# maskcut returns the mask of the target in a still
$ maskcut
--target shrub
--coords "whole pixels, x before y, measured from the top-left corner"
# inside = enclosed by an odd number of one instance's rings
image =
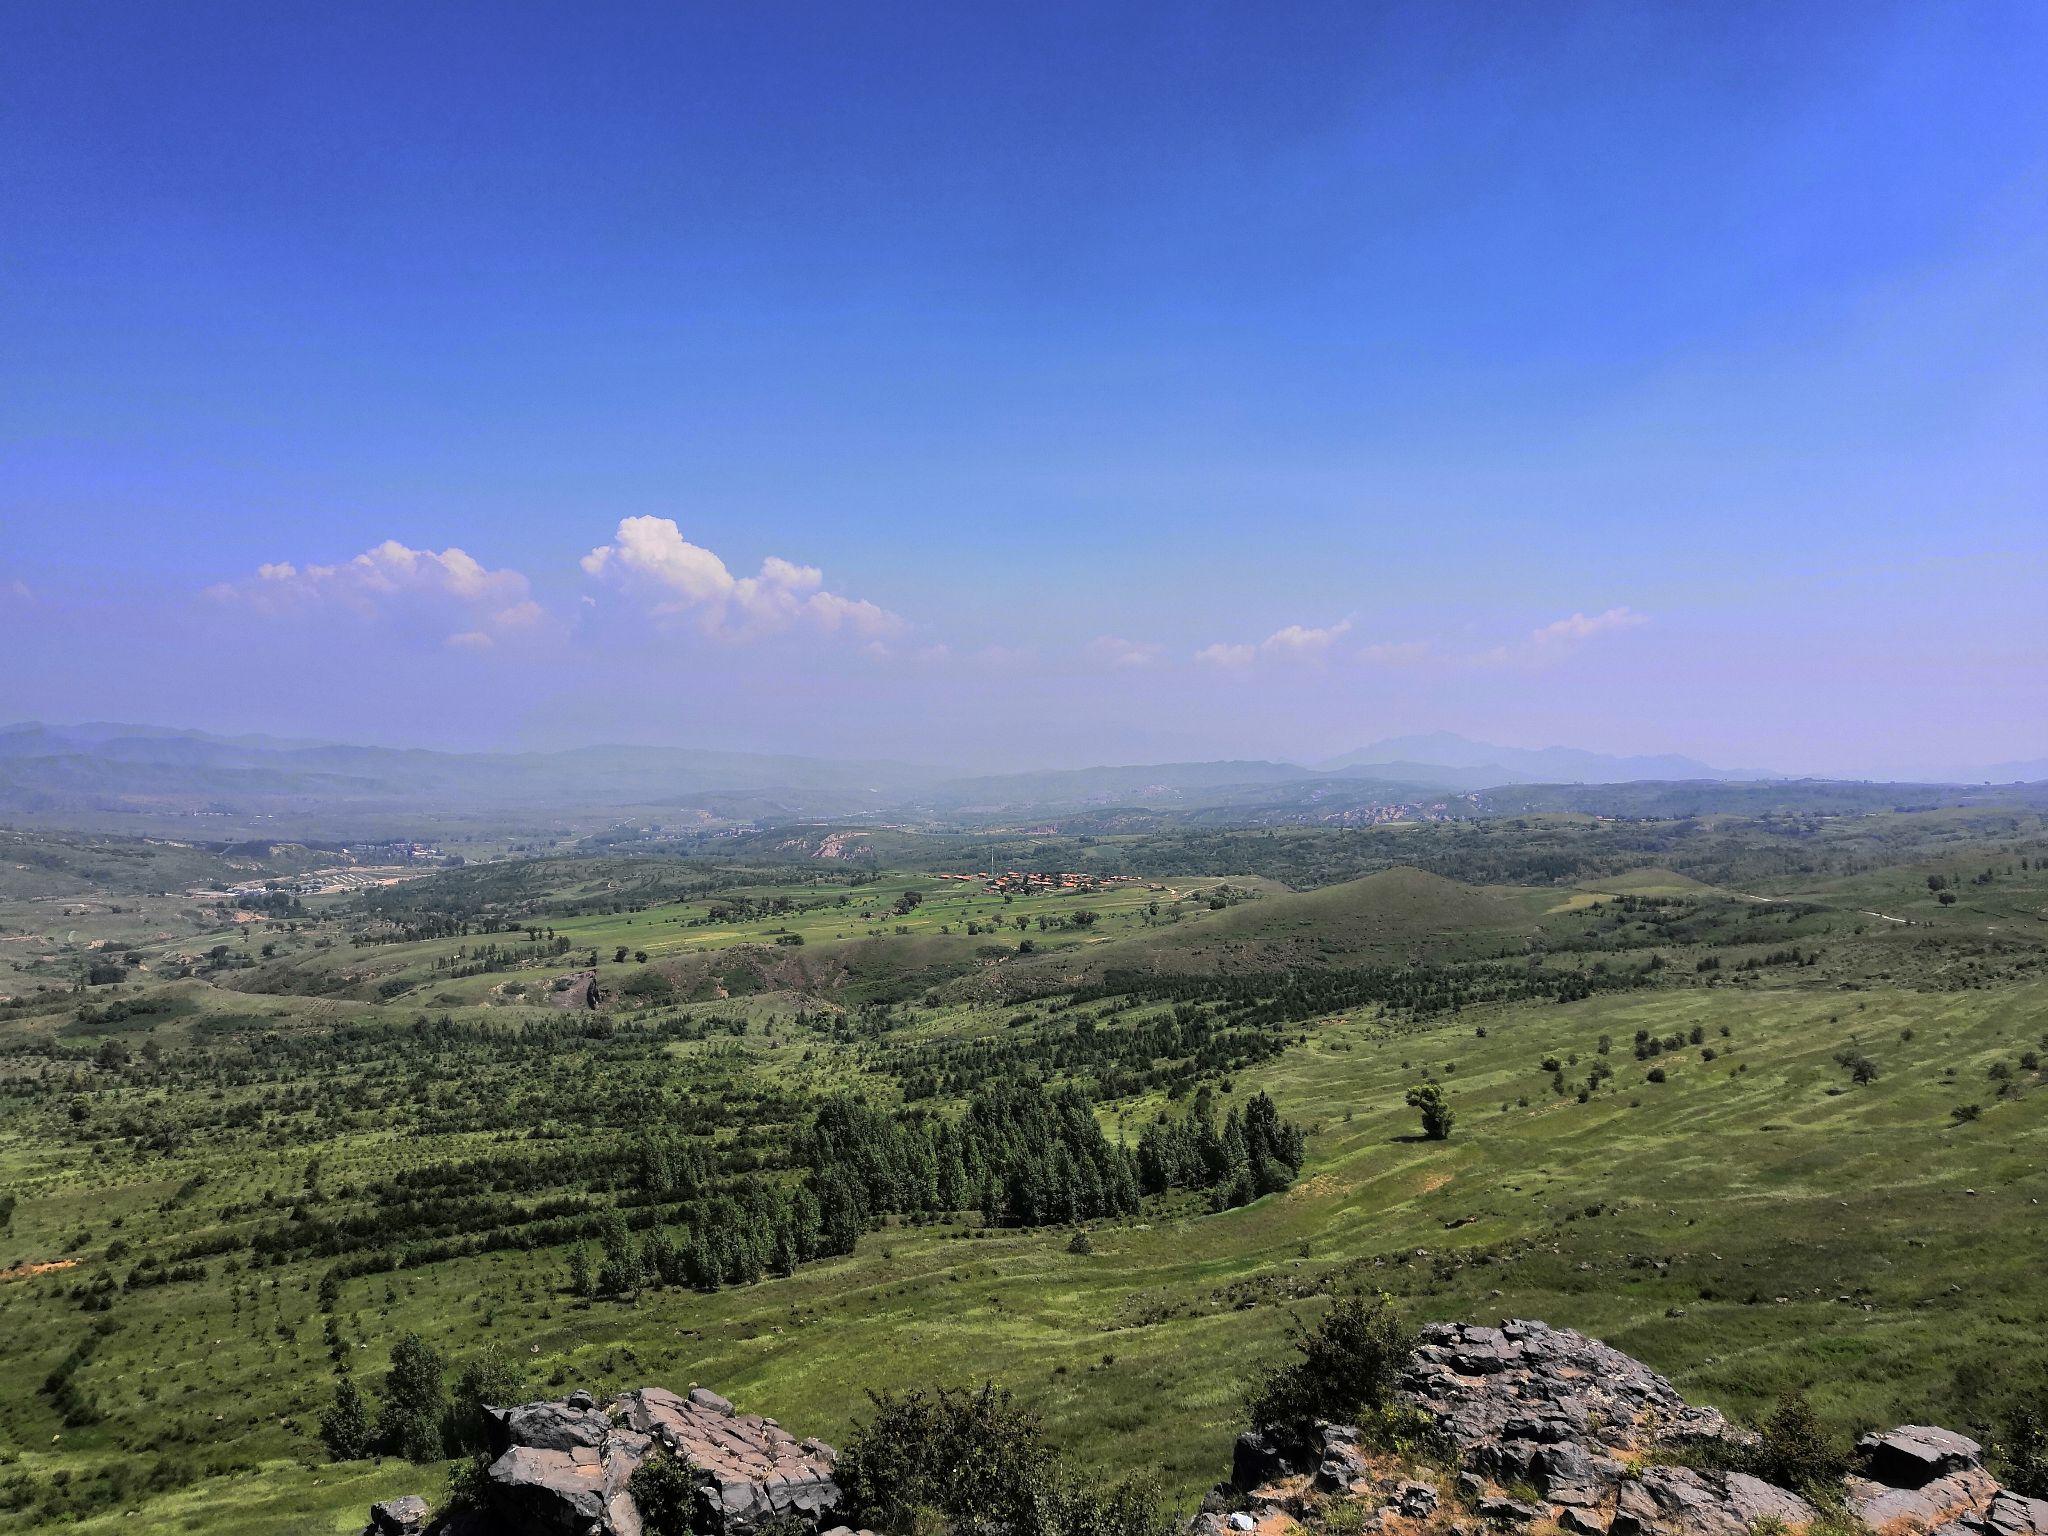
[[[1783,1395],[1769,1417],[1759,1426],[1759,1440],[1751,1454],[1750,1471],[1768,1481],[1804,1493],[1824,1496],[1838,1492],[1847,1466],[1847,1454],[1833,1441],[1805,1398],[1796,1392]]]
[[[691,1522],[695,1499],[696,1477],[686,1460],[657,1453],[641,1463],[629,1480],[628,1491],[638,1509],[646,1536],[691,1536]]]
[[[2004,1475],[2003,1481],[2013,1492],[2035,1499],[2048,1499],[2048,1391],[2044,1391],[2036,1401],[2015,1407],[2006,1416],[1994,1444],[1994,1455]]]
[[[1022,1534],[1037,1530],[1035,1491],[1052,1470],[1052,1453],[1043,1445],[1037,1417],[1014,1404],[1010,1392],[988,1383],[979,1389],[914,1390],[900,1394],[870,1394],[875,1416],[856,1431],[837,1464],[836,1476],[852,1513],[874,1530],[905,1536],[935,1513],[956,1530]]]
[[[950,1389],[870,1396],[876,1416],[857,1430],[838,1463],[836,1475],[847,1501],[843,1512],[890,1536],[909,1536],[939,1528],[959,1536],[1169,1536],[1176,1523],[1163,1508],[1155,1485],[1139,1479],[1099,1489],[1076,1474],[1043,1440],[1037,1417],[1013,1404],[1009,1391],[988,1384],[978,1390]]]
[[[456,1461],[450,1469],[447,1494],[441,1514],[460,1513],[480,1513],[489,1508],[490,1486],[488,1471],[492,1459],[487,1451],[479,1451]]]
[[[1384,1296],[1340,1299],[1313,1330],[1294,1329],[1293,1344],[1300,1358],[1268,1369],[1247,1392],[1244,1411],[1252,1427],[1295,1439],[1305,1438],[1316,1420],[1353,1421],[1382,1413],[1398,1376],[1412,1356],[1415,1339]]]
[[[1036,1531],[1043,1536],[1170,1536],[1181,1524],[1163,1507],[1157,1483],[1148,1478],[1129,1478],[1101,1490],[1076,1475],[1056,1458],[1039,1482],[1035,1500]]]

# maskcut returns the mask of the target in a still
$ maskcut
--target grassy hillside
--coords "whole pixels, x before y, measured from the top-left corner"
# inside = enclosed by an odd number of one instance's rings
[[[1295,895],[1231,876],[1012,896],[928,876],[567,861],[472,870],[270,913],[132,896],[27,936],[0,1030],[0,1521],[93,1529],[352,1532],[369,1498],[439,1487],[443,1468],[329,1461],[315,1431],[340,1362],[375,1396],[393,1344],[415,1330],[457,1365],[496,1342],[536,1390],[702,1382],[829,1440],[857,1417],[865,1388],[994,1377],[1012,1384],[1087,1465],[1158,1469],[1184,1501],[1225,1469],[1239,1389],[1297,1315],[1357,1286],[1388,1290],[1417,1316],[1537,1315],[1606,1337],[1674,1376],[1691,1397],[1743,1413],[1800,1384],[1838,1432],[1882,1419],[1980,1423],[2001,1389],[2044,1368],[2048,1188],[2048,847],[2032,829],[1960,843],[1935,830],[1943,855],[1807,879],[1795,890],[1720,890],[1648,862],[1592,888],[1478,888],[1407,868]],[[1030,1077],[1083,1086],[1113,1139],[1212,1101],[1219,1117],[1264,1090],[1308,1136],[1293,1186],[1232,1211],[1176,1189],[1072,1251],[1070,1230],[992,1227],[976,1212],[880,1221],[855,1247],[751,1284],[588,1298],[572,1291],[570,1255],[612,1208],[682,1232],[687,1207],[635,1193],[637,1147],[667,1137],[775,1180],[820,1102],[851,1089],[897,1116],[954,1116],[982,1086]],[[1449,1142],[1422,1141],[1404,1093],[1434,1080],[1457,1112]],[[595,956],[604,1000],[596,1011],[555,1007],[553,983]],[[77,989],[78,965],[119,932],[120,980]]]
[[[1212,972],[1260,972],[1302,967],[1339,967],[1490,953],[1534,930],[1537,918],[1558,899],[1550,893],[1522,888],[1479,889],[1413,868],[1397,868],[1305,893],[1277,895],[1236,906],[1209,921],[1132,935],[1085,952],[1085,972],[1097,976],[1116,969]]]

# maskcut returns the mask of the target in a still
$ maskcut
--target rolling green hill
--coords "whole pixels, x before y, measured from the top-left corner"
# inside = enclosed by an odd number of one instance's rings
[[[1160,929],[1087,949],[1067,958],[1069,968],[1093,977],[1119,970],[1240,973],[1306,968],[1332,968],[1491,953],[1533,931],[1539,916],[1557,901],[1554,894],[1522,888],[1478,888],[1413,868],[1399,867],[1309,892],[1272,895],[1236,906],[1203,923]]]

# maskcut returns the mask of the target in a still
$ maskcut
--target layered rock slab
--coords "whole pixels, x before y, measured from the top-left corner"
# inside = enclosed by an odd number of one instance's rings
[[[701,1388],[682,1396],[658,1387],[636,1389],[600,1406],[585,1392],[564,1400],[485,1410],[493,1460],[485,1474],[491,1511],[514,1536],[641,1536],[641,1519],[628,1488],[634,1472],[657,1451],[679,1458],[693,1468],[697,1484],[693,1529],[711,1536],[745,1536],[773,1518],[793,1517],[817,1529],[840,1504],[833,1448],[815,1439],[799,1439],[768,1417],[741,1413],[725,1398]]]

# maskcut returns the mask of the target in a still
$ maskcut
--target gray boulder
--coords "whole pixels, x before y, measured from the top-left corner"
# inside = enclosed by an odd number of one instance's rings
[[[2048,1499],[2031,1498],[2001,1489],[1992,1499],[1976,1523],[1987,1536],[2048,1536]]]
[[[615,1455],[585,1447],[557,1450],[512,1445],[488,1469],[493,1506],[522,1536],[640,1536],[641,1522],[626,1487],[639,1459],[622,1447]]]
[[[1980,1467],[1968,1466],[1915,1487],[1894,1487],[1863,1477],[1850,1477],[1845,1481],[1846,1501],[1853,1515],[1872,1530],[1880,1533],[1910,1525],[1915,1530],[1929,1531],[1951,1521],[1970,1521],[1988,1508],[2000,1491],[1995,1479]]]
[[[1857,1445],[1867,1479],[1894,1488],[1917,1489],[1947,1475],[1981,1465],[1981,1445],[1969,1437],[1936,1426],[1908,1425],[1864,1436]]]
[[[427,1529],[431,1510],[424,1498],[415,1494],[377,1503],[372,1506],[364,1536],[419,1536]]]
[[[1230,1483],[1238,1490],[1250,1490],[1289,1474],[1291,1457],[1276,1437],[1267,1432],[1254,1430],[1241,1433],[1234,1442]]]

